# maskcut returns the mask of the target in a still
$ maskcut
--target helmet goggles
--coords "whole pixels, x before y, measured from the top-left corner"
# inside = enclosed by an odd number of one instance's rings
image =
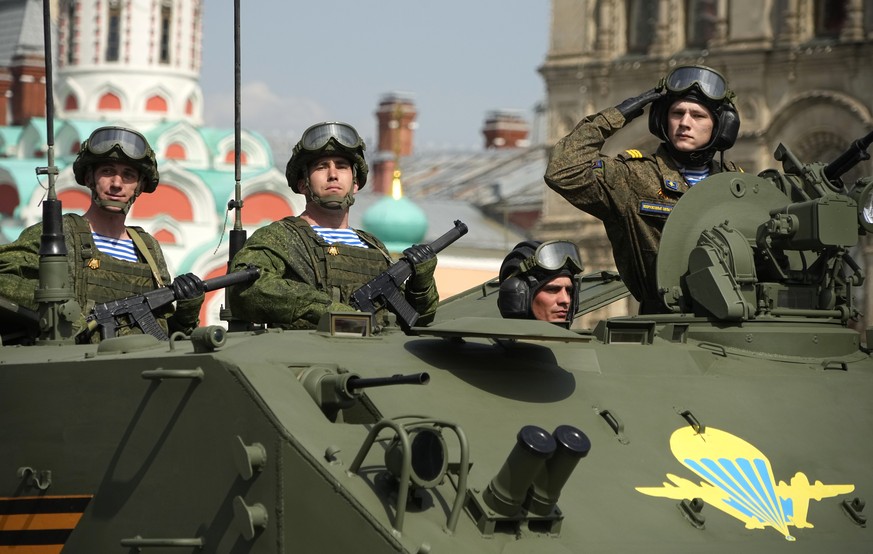
[[[318,151],[324,148],[332,138],[341,146],[351,150],[359,149],[364,150],[365,148],[363,141],[355,129],[349,125],[338,122],[326,122],[314,125],[308,128],[303,134],[300,143],[302,149],[310,151]]]
[[[520,272],[525,273],[536,268],[548,271],[553,272],[566,268],[573,274],[581,273],[584,267],[582,263],[578,249],[574,243],[567,241],[547,241],[538,246],[533,256],[525,260],[520,266]]]
[[[94,131],[88,139],[88,150],[95,155],[105,154],[116,148],[120,149],[130,160],[140,160],[149,156],[150,148],[144,136],[137,132],[129,129],[118,127],[103,127]]]
[[[732,94],[727,87],[726,81],[720,73],[708,67],[696,66],[682,66],[675,69],[664,79],[663,84],[667,91],[676,94],[682,94],[695,87],[706,97],[715,101],[723,100]]]

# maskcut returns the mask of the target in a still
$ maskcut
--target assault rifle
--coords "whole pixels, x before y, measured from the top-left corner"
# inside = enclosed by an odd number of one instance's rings
[[[161,340],[169,340],[167,334],[155,319],[154,312],[176,300],[174,290],[169,287],[161,287],[146,293],[96,305],[87,319],[87,326],[77,337],[77,342],[88,342],[93,333],[99,331],[102,339],[116,337],[118,326],[135,326],[145,334],[149,334]],[[251,266],[246,269],[203,281],[205,292],[219,289],[232,285],[250,282],[258,278],[260,270]]]
[[[403,284],[414,272],[412,263],[405,259],[401,259],[379,275],[364,285],[353,293],[350,302],[352,306],[361,311],[375,313],[382,307],[386,307],[397,316],[398,321],[404,331],[414,326],[420,314],[408,303],[400,289]],[[434,252],[438,253],[467,233],[468,227],[459,220],[455,220],[453,228],[438,238],[429,245]]]

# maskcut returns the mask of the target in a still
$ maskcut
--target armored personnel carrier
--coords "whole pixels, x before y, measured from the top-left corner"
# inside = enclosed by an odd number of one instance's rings
[[[832,164],[802,164],[783,146],[777,152],[783,171],[718,174],[697,185],[678,203],[664,230],[657,277],[670,313],[605,319],[591,329],[571,330],[540,321],[502,319],[496,307],[497,285],[493,281],[444,301],[430,326],[374,328],[368,314],[329,314],[315,331],[256,330],[232,332],[214,326],[160,340],[147,334],[108,338],[96,345],[42,340],[27,347],[5,335],[0,360],[0,552],[50,553],[161,552],[271,553],[312,552],[504,553],[633,552],[859,553],[873,550],[865,503],[873,491],[873,361],[869,356],[870,332],[860,334],[847,325],[859,315],[853,297],[865,278],[849,251],[873,226],[870,177],[846,189],[838,177],[864,157],[873,133]],[[602,271],[582,277],[579,286],[579,316],[627,294],[617,275]],[[19,316],[6,306],[6,323]]]

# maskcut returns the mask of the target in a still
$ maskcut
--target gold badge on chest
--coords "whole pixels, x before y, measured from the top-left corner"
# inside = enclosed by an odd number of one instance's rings
[[[339,254],[338,248],[334,245],[330,245],[328,249],[328,254],[332,256],[338,256]]]
[[[99,269],[100,263],[99,259],[92,258],[88,260],[87,265],[90,269],[95,270]]]

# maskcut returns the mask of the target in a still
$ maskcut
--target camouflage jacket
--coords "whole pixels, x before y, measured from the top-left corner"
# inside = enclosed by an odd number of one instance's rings
[[[75,299],[82,309],[82,319],[73,326],[78,331],[95,304],[123,298],[152,290],[158,285],[142,253],[138,251],[139,264],[115,259],[99,251],[90,239],[90,227],[85,219],[75,214],[66,214],[63,218],[65,241],[68,250],[67,257]],[[16,241],[0,246],[0,296],[31,309],[37,309],[34,296],[39,280],[39,250],[43,224],[39,223],[24,230]],[[171,304],[155,315],[158,322],[167,332],[182,331],[189,334],[198,324],[200,307],[203,300],[203,296],[197,299],[179,301],[177,309]],[[168,269],[159,244],[153,237],[140,228],[136,228],[154,259],[162,284],[169,285],[170,280]],[[119,329],[119,334],[125,334],[131,330]],[[110,272],[109,267],[117,270]]]
[[[261,276],[253,283],[231,287],[229,294],[229,306],[234,318],[290,329],[310,329],[315,327],[322,315],[330,311],[355,311],[348,303],[352,293],[391,265],[392,261],[383,243],[370,234],[356,230],[357,235],[369,245],[369,249],[338,244],[330,245],[318,236],[307,223],[296,217],[288,217],[257,230],[234,257],[231,264],[234,271],[253,265],[261,269]],[[412,278],[404,290],[405,298],[421,316],[418,324],[425,324],[432,320],[439,298],[434,281],[431,277],[424,283],[415,283]],[[426,263],[436,265],[436,258]]]
[[[611,107],[583,119],[572,132],[558,142],[552,150],[545,178],[546,183],[573,205],[601,220],[611,243],[616,266],[629,290],[641,304],[640,313],[651,313],[665,310],[663,300],[657,290],[656,259],[664,224],[673,207],[689,186],[663,144],[651,155],[643,155],[638,151],[630,150],[616,157],[604,156],[600,151],[606,140],[625,125],[625,119],[617,109]],[[734,163],[726,162],[724,168],[714,159],[710,164],[710,172],[740,171]]]

